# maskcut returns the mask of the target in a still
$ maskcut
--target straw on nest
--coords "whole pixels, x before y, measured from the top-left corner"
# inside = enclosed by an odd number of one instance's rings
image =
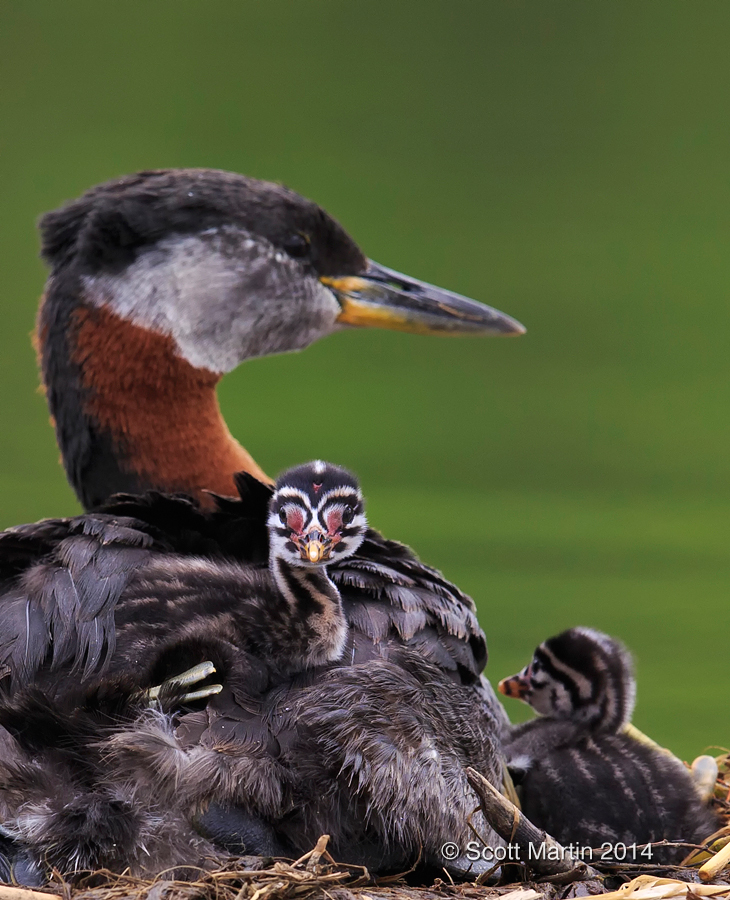
[[[718,774],[711,802],[717,813],[725,820],[726,824],[730,824],[730,753],[726,749],[721,755],[715,758],[718,769]]]
[[[193,880],[176,880],[163,872],[153,881],[102,871],[93,873],[71,884],[61,879],[44,891],[33,891],[0,885],[0,900],[295,900],[457,900],[559,900],[601,893],[603,900],[669,900],[673,898],[696,900],[701,897],[716,897],[720,900],[730,900],[730,884],[692,884],[684,880],[641,875],[614,891],[607,890],[612,886],[602,879],[562,884],[535,881],[515,883],[498,887],[487,887],[474,884],[452,884],[438,879],[431,887],[412,887],[397,879],[386,879],[375,883],[364,870],[335,865],[327,853],[322,851],[324,838],[312,852],[295,863],[271,862],[263,868],[233,867],[215,872],[190,873]]]

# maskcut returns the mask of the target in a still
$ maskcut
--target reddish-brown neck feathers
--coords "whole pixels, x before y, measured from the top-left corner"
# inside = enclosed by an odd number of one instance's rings
[[[244,470],[262,481],[270,481],[250,455],[231,435],[221,415],[215,391],[220,376],[209,371],[195,368],[177,354],[172,338],[153,332],[124,320],[108,309],[80,306],[73,314],[71,357],[80,370],[86,414],[108,435],[119,452],[119,466],[136,475],[145,487],[166,491],[182,491],[196,496],[204,503],[210,502],[204,490],[230,495],[236,495],[232,474]]]

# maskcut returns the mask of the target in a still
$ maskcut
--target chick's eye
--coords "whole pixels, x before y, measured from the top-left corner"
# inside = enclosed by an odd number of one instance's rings
[[[354,517],[354,512],[351,506],[345,506],[342,513],[342,522],[345,526],[351,523]]]
[[[299,232],[288,237],[284,244],[284,249],[289,256],[296,258],[302,258],[308,256],[310,251],[310,243],[307,237]]]
[[[279,513],[279,518],[282,523],[282,524],[286,524],[287,520],[287,514],[285,508],[282,508]]]

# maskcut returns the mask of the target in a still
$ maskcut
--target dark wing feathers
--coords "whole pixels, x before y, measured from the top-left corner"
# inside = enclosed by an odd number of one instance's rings
[[[348,622],[357,630],[368,636],[375,642],[380,642],[387,637],[391,629],[393,621],[389,611],[386,607],[366,602],[362,597],[353,601],[343,597],[343,608]]]
[[[476,681],[487,662],[486,641],[477,620],[473,601],[435,570],[421,563],[408,547],[386,539],[371,529],[357,554],[329,568],[329,574],[340,589],[348,621],[375,642],[383,640],[389,633],[395,633],[403,642],[417,646],[427,659],[449,671],[458,670],[467,682]]]
[[[49,657],[52,671],[70,663],[87,677],[113,652],[115,642],[114,609],[133,572],[149,558],[154,541],[134,519],[89,514],[69,519],[40,523],[37,531],[30,525],[21,536],[21,550],[26,556],[25,568],[18,571],[18,528],[7,542],[11,547],[11,563],[5,571],[16,570],[13,577],[0,584],[0,665],[8,666],[14,684],[29,683]],[[4,552],[6,532],[0,535],[0,559]],[[30,545],[35,545],[36,557],[30,554]]]
[[[268,556],[268,535],[266,524],[271,488],[240,472],[235,479],[242,496],[237,500],[211,494],[218,507],[212,512],[202,510],[195,500],[183,494],[172,495],[149,491],[142,495],[118,494],[105,503],[98,512],[110,515],[131,517],[166,547],[176,553],[225,557],[256,564],[266,563]]]
[[[68,534],[68,519],[46,519],[38,522],[12,527],[0,533],[0,595],[6,584],[53,550],[55,545]]]
[[[47,520],[0,533],[0,666],[9,666],[14,684],[28,683],[49,657],[51,671],[70,665],[85,678],[102,669],[116,649],[115,608],[134,574],[156,551],[195,555],[263,565],[268,559],[267,511],[272,489],[244,473],[235,478],[242,499],[216,498],[217,510],[205,512],[189,497],[149,491],[141,496],[118,494],[99,510],[70,519]],[[370,530],[357,555],[330,567],[329,572],[341,591],[346,614],[354,629],[376,644],[394,637],[418,647],[425,657],[449,671],[459,671],[468,683],[477,679],[486,662],[486,645],[475,615],[473,602],[435,570],[421,563],[408,548]]]

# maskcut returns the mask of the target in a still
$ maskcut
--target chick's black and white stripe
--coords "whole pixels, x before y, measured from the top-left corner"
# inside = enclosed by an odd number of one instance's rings
[[[340,538],[329,547],[333,560],[352,554],[351,543],[356,540],[359,547],[367,528],[367,522],[364,515],[364,502],[357,480],[345,469],[318,460],[289,470],[277,482],[268,522],[272,552],[283,558],[286,553],[293,553],[297,550],[291,540],[292,528],[287,524],[288,512],[299,512],[301,516],[300,532],[308,532],[316,528],[325,537],[333,524],[337,527]]]

